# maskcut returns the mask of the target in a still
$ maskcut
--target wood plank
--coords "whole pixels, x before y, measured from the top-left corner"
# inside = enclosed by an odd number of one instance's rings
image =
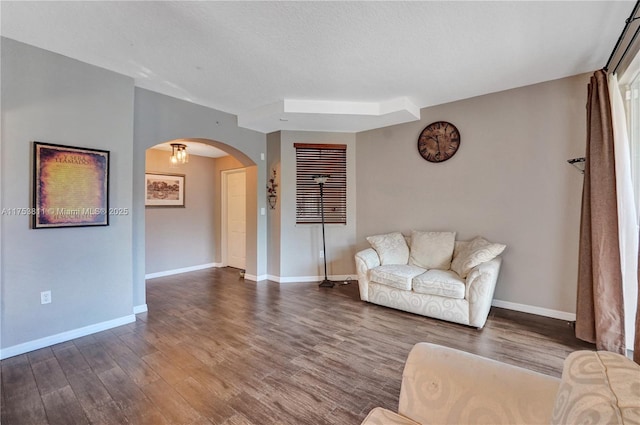
[[[136,424],[136,422],[130,422],[125,414],[112,399],[110,401],[96,407],[85,408],[85,413],[92,424],[109,425],[120,425],[129,423]]]
[[[184,370],[177,366],[171,359],[160,352],[154,352],[156,353],[149,354],[142,357],[142,360],[149,366],[152,371],[161,377],[167,382],[171,384],[175,384],[189,377]]]
[[[86,369],[74,374],[68,376],[69,383],[80,403],[86,411],[98,408],[106,404],[113,403],[113,400],[107,389],[97,375],[89,369]]]
[[[40,349],[27,353],[27,357],[32,365],[33,364],[53,358],[54,355],[51,347],[46,347],[41,349]]]
[[[2,371],[2,393],[6,399],[10,399],[24,397],[28,394],[34,392],[39,394],[36,382],[29,362],[26,355],[22,355],[8,360],[12,361],[2,361],[1,367]]]
[[[188,402],[170,385],[166,382],[162,380],[158,380],[147,385],[141,389],[145,394],[154,404],[156,409],[172,423],[180,424],[205,423],[203,416],[190,406]]]
[[[97,375],[100,381],[101,381],[111,397],[117,404],[120,409],[125,410],[131,408],[136,408],[140,405],[147,406],[151,403],[142,391],[120,367],[116,367]]]
[[[217,397],[215,393],[211,392],[208,388],[192,377],[186,378],[186,380],[179,382],[174,386],[176,390],[189,404],[193,408],[202,416],[206,418],[211,422],[215,424],[219,424],[224,422],[238,413],[229,406],[226,399]]]
[[[66,387],[44,394],[42,398],[47,414],[48,423],[54,425],[84,425],[90,423],[75,395],[71,387],[66,385]]]
[[[1,376],[2,382],[1,398],[2,402],[1,415],[0,420],[3,425],[11,424],[22,425],[26,425],[30,424],[39,425],[47,423],[46,412],[38,390],[36,382],[26,355],[21,355],[7,360],[3,360],[1,366],[2,372]]]
[[[157,380],[160,379],[160,375],[155,372],[151,366],[142,359],[130,351],[129,353],[123,354],[116,358],[115,360],[122,370],[132,379],[134,383],[141,387]]]
[[[69,385],[68,381],[56,358],[52,356],[52,358],[33,364],[31,366],[40,394],[44,395],[50,392],[61,389]]]
[[[82,344],[77,347],[82,354],[93,371],[97,374],[110,370],[117,366],[114,360],[109,355],[98,341],[93,338],[94,343],[88,344]]]
[[[78,348],[72,344],[67,347],[62,349],[58,349],[54,351],[55,356],[61,368],[67,377],[68,376],[82,372],[91,369],[89,364]]]

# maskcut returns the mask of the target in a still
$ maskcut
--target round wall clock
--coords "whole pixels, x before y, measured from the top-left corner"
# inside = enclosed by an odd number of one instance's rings
[[[428,161],[437,163],[445,161],[452,157],[458,150],[460,143],[460,134],[457,128],[451,123],[443,121],[438,121],[428,125],[421,133],[417,143],[418,149],[422,157]]]

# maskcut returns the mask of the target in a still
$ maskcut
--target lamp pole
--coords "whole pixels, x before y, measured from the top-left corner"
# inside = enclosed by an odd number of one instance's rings
[[[324,185],[330,176],[328,175],[319,175],[313,177],[315,182],[319,184],[320,192],[321,221],[322,225],[322,235],[323,249],[324,271],[324,280],[318,285],[321,287],[334,287],[335,283],[329,280],[327,274],[327,270],[325,234],[325,221],[324,216],[323,193],[323,189]]]

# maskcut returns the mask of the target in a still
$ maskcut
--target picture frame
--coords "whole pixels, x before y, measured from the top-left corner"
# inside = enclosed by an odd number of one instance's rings
[[[145,174],[145,207],[174,207],[185,208],[185,190],[186,176],[183,174],[159,173],[153,173],[149,172]]]
[[[72,227],[109,226],[109,168],[110,152],[105,150],[77,147],[33,141],[33,179],[32,229]]]

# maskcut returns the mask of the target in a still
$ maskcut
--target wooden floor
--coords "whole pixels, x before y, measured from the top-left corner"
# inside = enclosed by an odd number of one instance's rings
[[[571,326],[562,321],[494,308],[483,331],[364,303],[357,298],[357,283],[330,288],[319,288],[316,283],[284,284],[242,281],[236,269],[211,269],[147,281],[148,313],[138,315],[137,322],[2,361],[2,425],[19,424],[225,424],[229,425],[308,424],[359,424],[373,406],[397,409],[402,369],[409,350],[416,342],[427,341],[450,346],[559,377],[564,356],[577,349],[594,349],[591,345],[575,340]]]

